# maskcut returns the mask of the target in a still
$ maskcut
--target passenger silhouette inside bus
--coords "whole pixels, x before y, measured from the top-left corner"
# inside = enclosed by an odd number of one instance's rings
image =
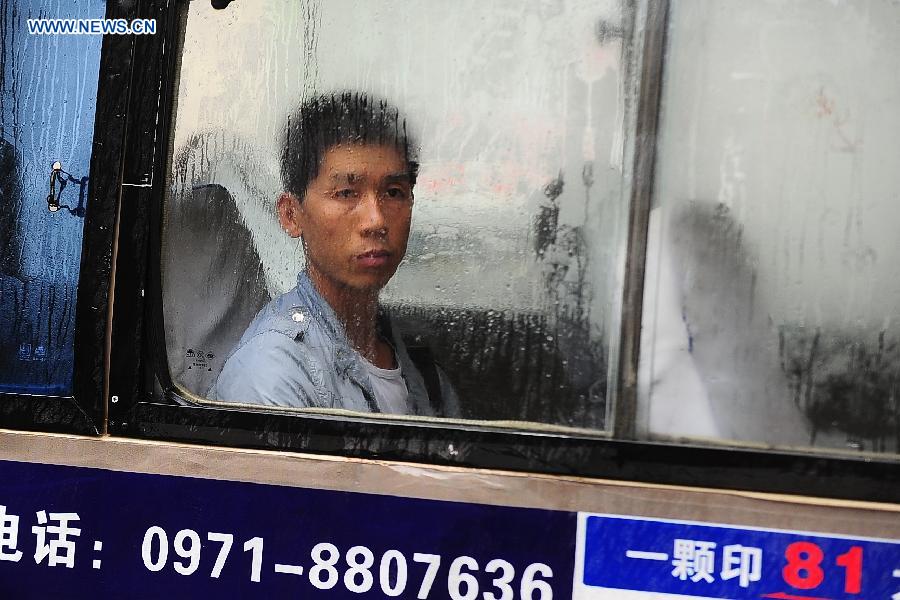
[[[361,412],[453,417],[459,414],[455,393],[425,348],[409,348],[379,302],[379,293],[394,274],[405,254],[411,226],[413,192],[418,168],[416,143],[403,116],[389,103],[353,91],[314,97],[304,102],[288,121],[282,142],[281,171],[284,188],[277,201],[278,222],[287,234],[302,243],[306,262],[295,288],[273,299],[257,314],[228,358],[208,396],[215,400],[298,408],[336,408]]]

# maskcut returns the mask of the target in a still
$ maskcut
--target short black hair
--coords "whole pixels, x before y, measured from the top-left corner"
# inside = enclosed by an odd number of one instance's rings
[[[283,134],[281,148],[281,172],[284,190],[293,194],[302,201],[310,182],[318,176],[324,155],[329,149],[342,144],[373,144],[390,146],[398,150],[407,165],[410,183],[414,184],[418,173],[417,146],[406,120],[397,108],[384,99],[373,97],[362,92],[344,91],[317,95],[306,100],[289,116]]]

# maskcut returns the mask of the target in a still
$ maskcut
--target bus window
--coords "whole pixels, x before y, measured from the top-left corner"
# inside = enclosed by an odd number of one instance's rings
[[[627,209],[623,181],[628,117],[626,61],[630,16],[618,0],[527,3],[335,2],[237,2],[217,11],[207,2],[192,2],[188,11],[173,135],[173,160],[163,217],[162,298],[168,369],[182,401],[286,409],[336,409],[534,423],[604,431],[611,427],[610,382],[615,379]],[[379,300],[394,324],[368,347],[361,323],[372,318],[347,313],[345,298],[386,283]],[[407,401],[384,401],[365,384],[392,386],[375,380],[405,363],[422,378],[406,377]],[[391,169],[408,183],[415,162],[411,231],[403,241],[393,237],[403,224],[391,180]],[[349,216],[345,229],[326,229],[317,194],[321,190],[334,210],[384,222],[367,229]],[[412,401],[413,386],[440,394],[444,404],[423,409]],[[351,402],[355,387],[334,389],[334,380],[361,377],[359,403]],[[348,268],[327,252],[342,252],[353,247]],[[353,283],[364,268],[379,282]],[[392,277],[380,266],[403,258]],[[367,151],[385,150],[387,167]],[[305,154],[320,136],[321,155]],[[338,190],[331,174],[346,185]]]
[[[900,405],[897,398],[900,348],[897,224],[900,150],[896,142],[900,119],[896,106],[900,93],[900,42],[895,34],[900,26],[900,4],[889,2],[716,2],[674,2],[671,7],[658,145],[655,198],[650,224],[643,324],[642,371],[637,429],[641,436],[736,441],[758,444],[896,453],[900,450]]]
[[[101,18],[105,12],[105,0],[91,0],[66,8],[63,14],[47,14],[42,2],[5,2],[0,5],[0,39],[3,45],[0,66],[0,392],[61,396],[72,394],[74,350],[75,304],[80,263],[102,36],[30,34],[27,19],[52,17],[79,18]]]

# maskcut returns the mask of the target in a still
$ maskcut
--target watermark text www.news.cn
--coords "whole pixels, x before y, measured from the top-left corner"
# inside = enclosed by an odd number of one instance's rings
[[[156,34],[156,19],[28,19],[28,29],[30,34],[37,35],[102,35],[106,34],[129,35]]]

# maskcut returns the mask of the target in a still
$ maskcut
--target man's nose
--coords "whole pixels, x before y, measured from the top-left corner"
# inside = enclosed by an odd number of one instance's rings
[[[361,218],[363,233],[383,235],[387,232],[387,222],[384,212],[384,206],[376,192],[371,191],[364,194],[359,206],[362,213]]]

